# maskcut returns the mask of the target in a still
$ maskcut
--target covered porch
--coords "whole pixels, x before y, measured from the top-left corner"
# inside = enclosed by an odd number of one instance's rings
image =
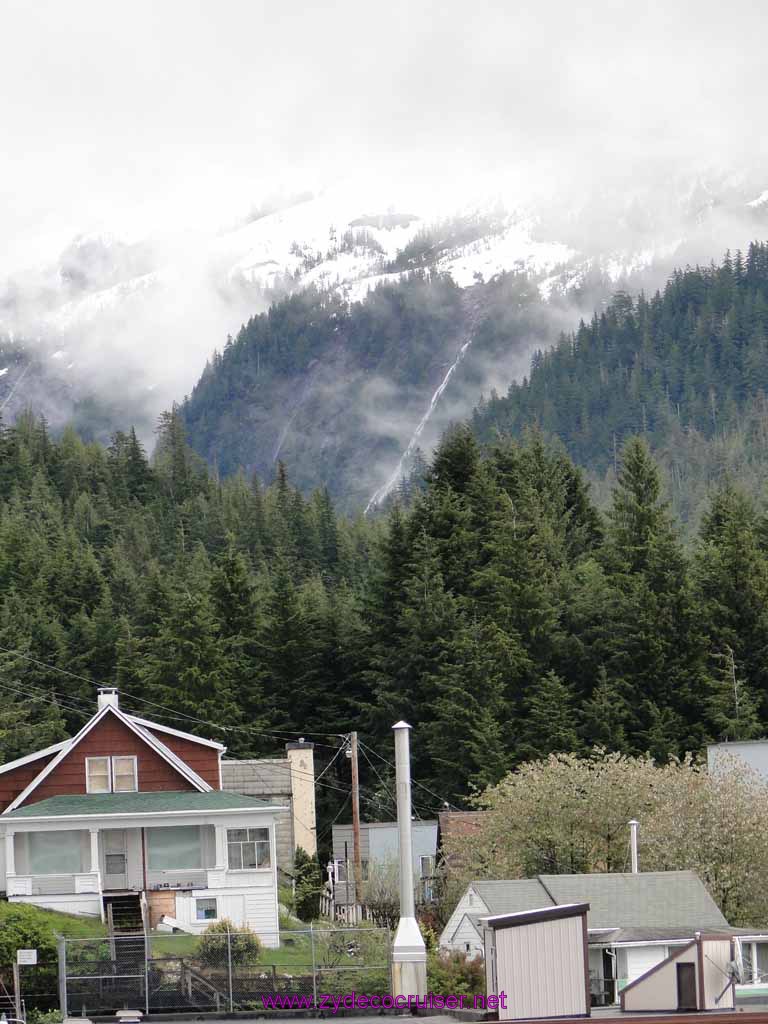
[[[5,859],[5,890],[9,901],[27,902],[80,914],[103,915],[103,895],[118,892],[188,892],[275,886],[274,814],[279,809],[236,793],[210,792],[98,794],[55,797],[22,808],[0,817]],[[206,907],[203,900],[199,912],[205,922]],[[210,920],[217,917],[208,907]]]

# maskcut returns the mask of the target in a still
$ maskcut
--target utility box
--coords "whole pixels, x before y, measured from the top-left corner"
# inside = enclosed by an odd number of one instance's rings
[[[694,939],[651,968],[624,988],[621,993],[621,1009],[628,1012],[726,1011],[735,1009],[734,943],[731,935],[697,933]]]
[[[590,989],[587,922],[588,903],[552,906],[536,910],[485,918],[486,976],[488,995],[499,995],[499,1021],[590,1015]]]

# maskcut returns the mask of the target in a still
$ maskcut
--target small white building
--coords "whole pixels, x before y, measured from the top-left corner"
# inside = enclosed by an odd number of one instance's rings
[[[589,903],[588,928],[590,986],[594,1005],[617,1004],[622,989],[677,950],[689,944],[698,931],[733,934],[728,923],[696,874],[688,871],[630,873],[598,873],[574,875],[540,875],[530,879],[499,881],[474,881],[467,887],[440,936],[440,947],[484,956],[483,918],[532,911],[540,908]]]

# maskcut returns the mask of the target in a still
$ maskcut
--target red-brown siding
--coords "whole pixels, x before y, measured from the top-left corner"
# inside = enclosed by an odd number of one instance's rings
[[[213,789],[217,790],[221,789],[219,774],[219,752],[215,749],[191,740],[187,740],[167,733],[148,729],[158,739],[176,754],[183,761],[207,782]]]
[[[86,793],[85,757],[116,755],[136,755],[138,770],[138,791],[170,791],[191,790],[195,788],[165,760],[148,746],[140,737],[112,715],[106,715],[60,763],[48,777],[32,792],[24,803],[33,803],[54,796]]]
[[[37,759],[27,764],[5,773],[0,774],[0,807],[3,811],[29,784],[44,768],[55,755],[51,754]]]

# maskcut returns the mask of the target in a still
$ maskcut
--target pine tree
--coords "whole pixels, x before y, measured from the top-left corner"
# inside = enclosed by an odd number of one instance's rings
[[[534,683],[524,701],[525,716],[522,725],[517,755],[523,760],[533,760],[543,758],[552,753],[577,753],[582,746],[579,734],[579,724],[575,709],[573,690],[551,670]]]

